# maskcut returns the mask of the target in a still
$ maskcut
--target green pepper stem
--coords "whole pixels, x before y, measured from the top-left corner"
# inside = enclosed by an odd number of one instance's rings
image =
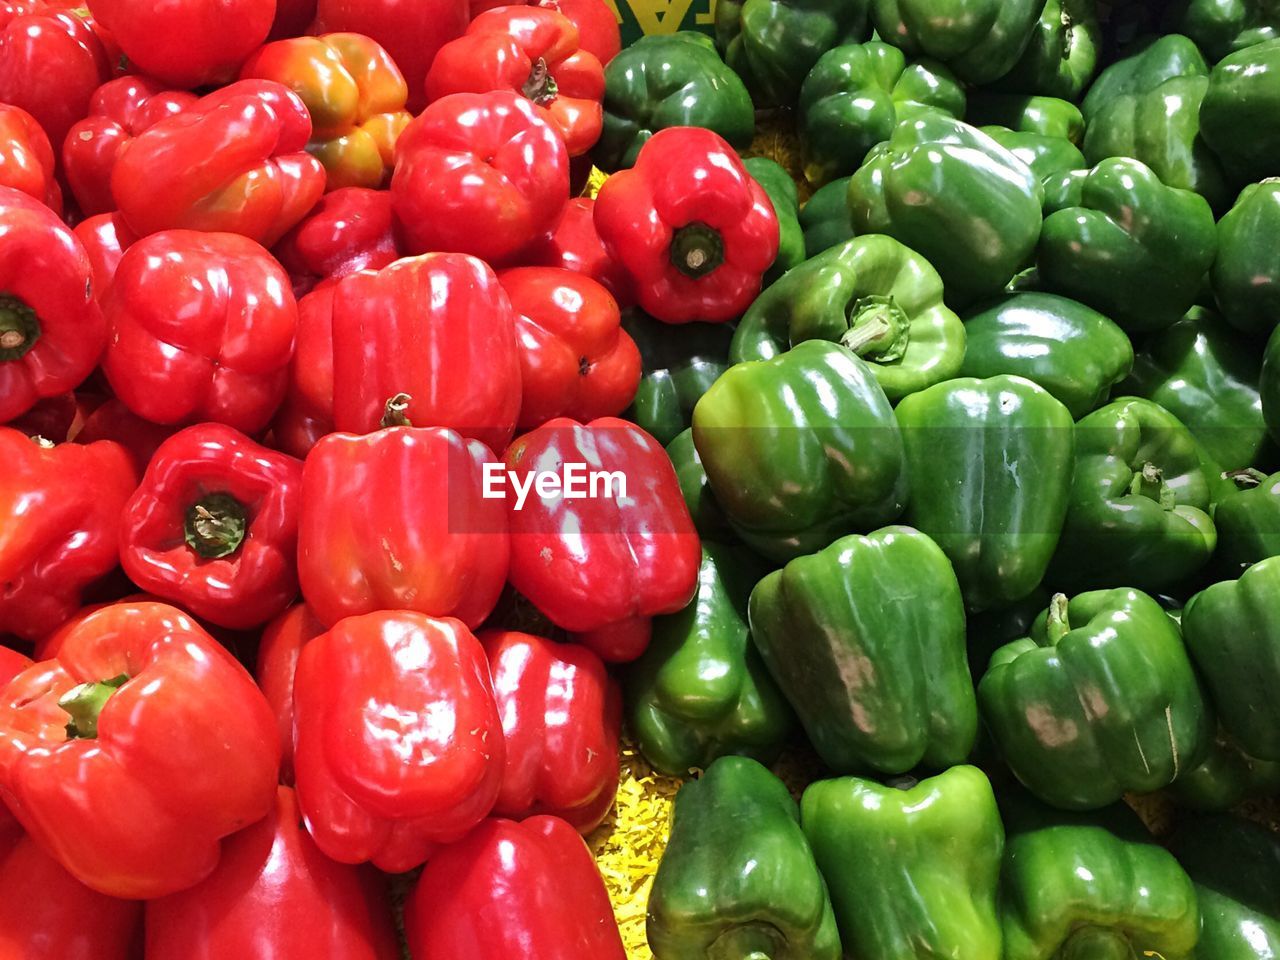
[[[407,415],[407,408],[412,399],[409,394],[401,392],[394,395],[386,401],[383,415],[380,422],[381,428],[387,428],[401,426],[413,426]]]
[[[868,295],[857,300],[849,316],[849,329],[840,337],[840,343],[858,356],[881,362],[891,362],[903,358],[909,341],[910,331],[909,318],[892,296]]]
[[[1142,496],[1157,502],[1165,510],[1172,510],[1176,505],[1176,494],[1164,480],[1163,471],[1155,463],[1147,462],[1135,473],[1130,485],[1129,494]]]
[[[1255,488],[1267,480],[1267,474],[1254,468],[1245,468],[1238,470],[1225,472],[1221,475],[1223,479],[1233,481],[1239,490],[1246,490]]]
[[[522,94],[539,106],[547,106],[554,102],[558,95],[558,85],[550,73],[545,59],[539,57],[522,87]]]
[[[773,960],[790,954],[793,948],[788,945],[787,939],[780,929],[771,923],[757,921],[743,923],[726,928],[708,947],[706,953],[707,960]]]
[[[19,298],[11,294],[0,294],[0,362],[13,361],[21,358],[29,352],[39,340],[41,327],[35,310]]]
[[[1051,644],[1056,645],[1071,629],[1069,618],[1069,600],[1065,594],[1059,593],[1052,597],[1049,605],[1046,630],[1048,638]]]
[[[98,682],[88,682],[80,684],[70,690],[59,699],[58,704],[72,719],[66,725],[67,739],[95,739],[98,734],[98,718],[105,704],[129,679],[128,674],[121,674],[113,678]]]
[[[203,559],[216,559],[228,556],[238,550],[247,534],[248,523],[247,510],[239,500],[227,493],[214,493],[205,496],[188,507],[185,518],[184,537],[187,544]]]
[[[670,246],[670,259],[674,266],[690,279],[698,279],[711,273],[724,262],[724,252],[723,239],[717,230],[701,222],[692,222],[676,230]]]

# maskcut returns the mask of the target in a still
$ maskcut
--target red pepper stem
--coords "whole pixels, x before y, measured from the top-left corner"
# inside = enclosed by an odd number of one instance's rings
[[[229,556],[238,550],[247,534],[248,522],[247,510],[241,502],[229,494],[220,492],[207,495],[187,508],[184,527],[185,542],[203,559],[217,559]]]
[[[1268,479],[1267,474],[1255,468],[1246,468],[1222,473],[1223,479],[1232,481],[1239,490],[1246,490],[1255,488]]]
[[[547,106],[554,102],[558,95],[558,87],[556,82],[550,74],[548,66],[544,58],[539,58],[535,63],[521,90],[524,96],[539,106]]]
[[[95,739],[98,734],[98,718],[105,704],[129,679],[128,674],[121,674],[113,678],[97,682],[88,682],[80,684],[70,690],[59,699],[58,704],[72,719],[66,725],[67,739]]]
[[[724,248],[722,236],[717,230],[701,222],[692,222],[676,230],[670,246],[670,257],[673,264],[683,275],[696,280],[709,274],[724,262]]]
[[[910,330],[909,318],[892,296],[869,295],[856,301],[849,317],[849,329],[840,337],[840,343],[858,356],[883,362],[897,361],[904,355],[909,342]]]
[[[1052,644],[1056,645],[1071,629],[1068,613],[1069,601],[1066,595],[1061,593],[1053,595],[1048,609],[1047,626],[1047,637]]]
[[[409,394],[401,392],[394,395],[386,401],[383,416],[380,422],[381,428],[388,428],[402,426],[413,426],[407,415],[407,410],[412,398]]]
[[[11,294],[0,293],[0,362],[17,360],[21,358],[33,348],[39,339],[41,330],[39,320],[34,309],[19,298]]]

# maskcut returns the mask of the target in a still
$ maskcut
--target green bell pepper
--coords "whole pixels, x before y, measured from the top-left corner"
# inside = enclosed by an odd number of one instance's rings
[[[1234,483],[1228,492],[1217,500],[1213,513],[1218,540],[1214,563],[1225,578],[1237,578],[1244,569],[1270,557],[1280,556],[1280,472],[1270,476],[1253,469],[1231,471],[1226,478]]]
[[[1026,50],[1012,69],[991,85],[992,89],[1025,94],[1037,94],[1074,101],[1079,99],[1097,69],[1102,39],[1101,28],[1096,15],[1094,0],[1046,0]]]
[[[741,540],[762,555],[781,562],[819,549],[852,530],[876,529],[901,515],[907,492],[902,437],[891,407],[869,366],[841,345],[811,339],[770,360],[737,364],[726,371],[697,403],[693,415],[693,438],[715,498]]]
[[[1131,333],[1166,328],[1182,317],[1194,302],[1216,253],[1216,237],[1212,210],[1204,199],[1193,192],[1163,185],[1150,168],[1133,159],[1114,158],[1101,161],[1091,170],[1074,171],[1045,186],[1045,219],[1036,254],[1040,285],[1046,290],[1065,295],[1095,308]]]
[[[687,960],[767,958],[771,960],[840,960],[841,947],[827,889],[799,823],[799,809],[784,784],[756,761],[743,757],[724,757],[714,762],[700,779],[684,784],[675,799],[670,837],[654,880],[648,903],[647,935],[655,960]]]
[[[890,138],[897,121],[934,111],[956,118],[963,116],[966,104],[964,89],[948,68],[934,60],[922,59],[909,64],[900,49],[879,41],[839,46],[823,54],[806,77],[799,93],[797,130],[803,149],[805,178],[816,186],[855,172],[871,148]]]
[[[1265,350],[1260,385],[1263,415],[1272,438],[1276,443],[1280,444],[1280,326],[1271,336]]]
[[[964,608],[954,571],[939,547],[928,537],[912,528],[893,526],[862,536],[847,536],[815,554],[798,558],[764,577],[750,594],[749,615],[752,636],[769,670],[792,705],[819,756],[836,773],[874,771],[899,775],[920,765],[939,770],[964,761],[974,744],[978,713],[966,658]]]
[[[1070,172],[1087,166],[1083,155],[1073,143],[1061,137],[1021,131],[1015,131],[1003,126],[982,126],[981,130],[1027,165],[1043,185]]]
[[[1076,420],[1106,402],[1112,387],[1129,373],[1135,357],[1126,333],[1104,315],[1074,300],[1046,293],[1025,292],[1009,295],[966,317],[965,324],[967,343],[961,375],[980,378],[1006,374],[1020,376],[1037,383],[1065,405]]]
[[[697,594],[681,613],[653,618],[651,642],[644,655],[629,668],[626,687],[630,728],[644,756],[656,770],[670,776],[687,776],[691,768],[706,768],[713,760],[726,755],[745,755],[769,764],[776,758],[793,722],[791,711],[750,640],[746,607],[752,587],[765,574],[766,566],[742,549],[704,541]]]
[[[729,356],[730,363],[771,359],[799,343],[815,339],[838,342],[867,361],[890,402],[956,375],[965,353],[965,328],[957,315],[944,305],[942,281],[927,260],[887,235],[867,235],[829,249],[795,269],[756,299],[735,330]]]
[[[1043,96],[984,92],[976,93],[970,97],[965,120],[975,126],[998,125],[1018,132],[1033,133],[1064,139],[1076,144],[1081,142],[1085,129],[1084,119],[1079,108],[1067,100]]]
[[[1182,773],[1166,792],[1182,808],[1204,811],[1222,811],[1230,809],[1247,800],[1268,795],[1280,789],[1280,762],[1258,760],[1246,754],[1221,733],[1211,746],[1206,759],[1192,770]]]
[[[879,233],[889,235],[926,257],[943,279],[949,303],[958,305],[998,293],[1031,258],[1041,228],[1043,191],[1034,173],[1019,159],[977,128],[942,115],[928,115],[899,123],[889,140],[872,150],[864,164],[850,179],[848,197],[852,221],[858,234]]]
[[[677,327],[654,320],[637,308],[623,312],[623,327],[635,342],[641,354],[642,374],[635,397],[624,416],[633,421],[662,444],[668,444],[682,431],[690,427],[693,408],[699,399],[728,366],[727,355],[733,332],[726,324],[689,323]]]
[[[803,262],[806,258],[804,235],[799,222],[799,199],[796,184],[789,173],[776,161],[766,157],[754,157],[743,160],[746,171],[763,187],[771,202],[779,224],[779,248],[773,264],[764,276],[763,285],[767,286],[773,283],[787,271]]]
[[[693,433],[691,427],[677,435],[666,447],[666,452],[674,467],[681,492],[692,517],[695,527],[702,538],[727,543],[737,543],[737,538],[710,489],[705,471],[693,440]]]
[[[1269,335],[1280,323],[1280,252],[1274,238],[1280,234],[1280,181],[1269,180],[1245,187],[1230,210],[1222,217],[1217,226],[1218,252],[1211,274],[1215,300],[1228,323],[1245,333],[1261,337]]]
[[[1220,160],[1229,177],[1239,186],[1280,174],[1280,39],[1272,39],[1228,55],[1213,67],[1201,107],[1200,121],[1203,138]]]
[[[1045,389],[1022,377],[998,376],[986,379],[963,378],[941,383],[904,399],[895,411],[902,431],[912,495],[904,521],[933,537],[954,565],[968,609],[974,613],[1011,604],[1030,594],[1040,583],[1056,546],[1066,511],[1073,458],[1074,434],[1071,413]]]
[[[632,166],[641,147],[660,129],[681,126],[696,126],[713,130],[738,149],[748,147],[754,135],[755,117],[751,99],[739,76],[722,62],[711,39],[703,34],[686,31],[672,34],[643,36],[617,54],[605,67],[604,118],[600,138],[592,152],[592,160],[602,171],[611,172]]]
[[[984,84],[996,80],[1013,68],[1028,46],[1042,7],[1040,0],[872,0],[872,20],[880,38],[899,47],[911,57],[928,56],[946,63],[961,79],[971,84]]]
[[[990,782],[975,766],[958,766],[919,783],[910,777],[889,786],[851,777],[814,782],[806,788],[801,803],[801,823],[827,883],[846,956],[874,958],[948,958],[952,960],[991,960],[1000,956],[1001,930],[995,903],[1005,834]]]
[[[1217,61],[1231,53],[1274,38],[1280,34],[1280,9],[1273,0],[1181,0],[1174,3],[1166,18],[1166,28],[1190,37],[1211,60]]]
[[[847,201],[849,177],[843,177],[821,187],[813,193],[801,208],[799,218],[804,234],[806,257],[811,258],[823,251],[854,237],[855,233]]]

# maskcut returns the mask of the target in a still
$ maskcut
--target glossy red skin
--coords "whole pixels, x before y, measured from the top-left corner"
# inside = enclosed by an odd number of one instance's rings
[[[521,394],[514,314],[504,291],[490,268],[475,258],[457,254],[430,254],[398,261],[380,271],[359,272],[342,279],[335,288],[332,301],[334,422],[338,430],[365,434],[380,427],[387,400],[401,392],[411,397],[406,413],[414,427],[448,427],[497,451],[511,439],[518,416]]]
[[[316,960],[398,960],[400,955],[383,879],[370,869],[336,863],[323,855],[302,827],[294,790],[282,785],[277,791],[274,807],[264,819],[227,840],[216,872],[193,888],[146,904],[146,960],[219,960],[259,958],[307,957]]]
[[[531,429],[559,416],[583,421],[621,414],[633,400],[641,373],[641,358],[633,339],[621,329],[618,305],[603,286],[584,275],[553,267],[523,267],[506,270],[498,276],[515,312],[521,365],[522,400],[518,428]]]
[[[0,794],[32,837],[80,881],[104,894],[146,900],[190,887],[210,874],[217,865],[222,839],[265,816],[274,799],[280,751],[272,712],[244,667],[184,613],[161,603],[123,603],[106,606],[83,619],[64,639],[55,659],[34,665],[11,682],[0,699]],[[131,678],[107,701],[98,718],[98,738],[67,740],[66,715],[56,701],[75,685],[123,675]]]
[[[625,960],[626,956],[606,889],[588,848],[569,823],[554,817],[535,817],[520,823],[499,819],[487,819],[462,841],[443,850],[429,861],[406,905],[406,933],[413,960],[613,960]]]
[[[438,844],[459,840],[489,812],[496,798],[504,769],[504,742],[483,648],[462,622],[405,611],[381,612],[346,619],[305,646],[298,663],[295,687],[295,767],[299,804],[313,838],[324,854],[342,863],[370,862],[388,872],[403,872],[424,862]]]
[[[320,162],[304,151],[311,134],[311,120],[300,98],[278,82],[244,79],[207,95],[178,114],[159,121],[127,143],[118,153],[111,177],[111,190],[121,214],[140,237],[162,230],[177,229],[240,233],[269,247],[309,212],[324,192],[326,177]]]
[[[90,0],[89,9],[111,33],[134,69],[173,86],[187,89],[232,80],[240,64],[265,41],[276,12],[274,0],[178,0],[160,5],[146,0]]]
[[[395,169],[390,187],[394,211],[408,252],[446,251],[470,253],[496,266],[507,262],[555,228],[568,197],[568,157],[562,137],[531,102],[515,93],[497,92],[481,94],[456,94],[434,102],[404,130],[397,143]]]
[[[0,185],[16,189],[51,208],[56,215],[62,212],[61,190],[55,178],[55,160],[49,140],[43,129],[33,116],[23,109],[0,102]]]
[[[506,752],[505,774],[493,815],[522,819],[542,813],[561,817],[585,835],[599,825],[614,804],[618,780],[621,697],[616,682],[608,675],[601,659],[584,646],[560,643],[516,631],[485,631],[478,635],[486,651],[503,730]]]
[[[273,422],[272,429],[274,445],[291,456],[305,458],[318,441],[334,431],[333,408],[334,355],[333,346],[332,303],[336,280],[325,280],[298,301],[298,326],[295,350],[290,366],[289,384],[285,398]]]
[[[63,444],[47,449],[16,430],[0,427],[0,461],[7,465],[0,487],[0,516],[6,518],[0,528],[0,622],[6,631],[33,642],[54,630],[78,611],[84,589],[114,568],[117,562],[119,515],[139,480],[125,449],[114,443]]]
[[[330,627],[346,617],[382,610],[410,610],[436,617],[455,617],[474,629],[494,608],[507,576],[509,548],[503,500],[482,497],[482,465],[495,459],[488,447],[443,428],[395,427],[366,435],[333,434],[318,442],[305,461],[298,552],[299,579],[304,597],[318,619]]]
[[[553,233],[532,245],[524,259],[530,265],[558,267],[586,275],[601,284],[610,292],[621,307],[631,306],[634,302],[630,277],[608,254],[596,230],[594,222],[594,199],[587,197],[574,197],[566,205],[561,219]]]
[[[776,257],[780,232],[774,209],[763,189],[746,171],[733,148],[717,134],[701,128],[677,127],[659,131],[642,147],[635,165],[608,178],[596,198],[593,220],[607,251],[631,277],[638,304],[650,315],[669,323],[726,321],[740,315],[759,293],[762,276]],[[676,229],[698,222],[720,232],[724,249],[724,263],[698,279],[687,276],[672,263],[671,244]]]
[[[646,618],[683,609],[695,593],[701,545],[678,485],[674,470],[661,445],[635,425],[615,418],[603,418],[584,425],[562,417],[518,438],[505,452],[507,468],[523,477],[541,470],[561,476],[565,462],[585,464],[586,471],[620,471],[626,476],[626,500],[604,497],[567,499],[557,496],[541,500],[532,489],[522,509],[517,511],[511,485],[507,486],[511,540],[510,583],[558,626],[580,635],[606,661],[634,660],[648,642]]]
[[[342,277],[359,270],[380,269],[400,258],[401,251],[394,233],[391,199],[388,191],[357,187],[346,187],[327,193],[307,216],[275,245],[273,253],[290,274],[295,294],[300,297],[311,290],[322,280]]]
[[[296,563],[302,472],[302,462],[259,445],[240,432],[218,423],[202,423],[177,432],[159,447],[123,513],[120,543],[121,563],[131,580],[143,589],[217,625],[241,631],[262,625],[283,611],[298,595]],[[185,542],[185,523],[188,509],[210,491],[229,494],[244,506],[248,520],[244,540],[235,552],[225,557],[206,559]]]
[[[81,213],[87,216],[115,211],[116,203],[111,192],[111,176],[118,155],[126,143],[162,119],[175,115],[196,102],[199,98],[190,92],[172,90],[153,78],[129,75],[106,82],[94,91],[87,107],[87,114],[72,126],[60,142],[63,170]]]
[[[276,617],[263,631],[256,660],[255,677],[276,718],[282,747],[280,778],[282,783],[293,784],[293,742],[294,724],[293,693],[297,662],[304,646],[327,629],[314,615],[306,604],[297,604]]]
[[[603,120],[604,77],[602,64],[593,54],[579,48],[578,30],[574,22],[554,9],[516,4],[490,10],[477,15],[462,37],[445,45],[437,55],[426,78],[426,98],[431,102],[454,93],[482,93],[502,90],[528,97],[526,86],[537,63],[542,63],[555,83],[556,93],[534,101],[542,115],[554,124],[564,138],[569,156],[576,157],[589,151],[599,137]]]
[[[103,299],[110,286],[125,251],[138,239],[123,220],[118,212],[96,214],[81,221],[72,230],[81,242],[91,264],[94,288],[99,301]]]
[[[138,476],[142,475],[155,452],[164,441],[174,433],[174,428],[153,423],[134,414],[118,399],[112,397],[91,412],[74,438],[77,443],[87,444],[103,440],[111,440],[119,444],[130,458]]]
[[[263,247],[236,234],[174,230],[148,236],[132,245],[122,257],[104,306],[112,335],[102,365],[113,391],[135,414],[159,424],[179,424],[212,420],[252,435],[266,427],[284,396],[297,325],[297,309],[286,274]]]

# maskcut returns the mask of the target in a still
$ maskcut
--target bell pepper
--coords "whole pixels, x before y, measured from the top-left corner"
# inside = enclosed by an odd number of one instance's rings
[[[854,172],[872,148],[889,138],[898,122],[934,111],[958,119],[965,113],[965,91],[951,71],[941,63],[925,58],[909,63],[900,49],[879,41],[839,46],[823,54],[805,78],[798,98],[798,132],[804,152],[804,174],[809,183],[819,186]]]
[[[804,340],[818,339],[840,343],[867,363],[890,402],[957,375],[965,352],[965,328],[958,316],[943,303],[943,283],[928,261],[889,236],[861,236],[819,254],[792,271],[758,297],[737,325],[729,353],[730,363],[771,359]]]
[[[939,770],[963,761],[976,741],[977,709],[965,655],[965,613],[959,585],[945,554],[928,536],[906,527],[887,527],[868,535],[844,537],[814,555],[798,558],[765,577],[752,591],[749,611],[752,634],[767,667],[794,708],[820,757],[837,774],[874,770],[899,775],[920,765]],[[919,674],[919,663],[930,664],[927,677]]]
[[[285,398],[271,424],[272,445],[290,456],[303,460],[320,439],[334,431],[334,400],[333,299],[336,280],[325,280],[298,301],[298,324],[296,341]]]
[[[1165,960],[1192,960],[1200,929],[1200,916],[1193,884],[1171,854],[1152,839],[1134,813],[1122,804],[1088,816],[1043,808],[1028,798],[1004,797],[1001,810],[1007,831],[1002,879],[1001,906],[1005,960],[1050,960],[1054,958],[1099,958],[1159,957]]]
[[[1038,94],[1077,102],[1092,79],[1099,63],[1103,39],[1094,0],[1046,0],[1023,53],[1011,70],[992,84],[993,89],[1022,94]]]
[[[159,424],[178,424],[210,420],[252,435],[267,425],[284,396],[297,325],[297,309],[286,274],[264,248],[238,234],[173,230],[150,235],[132,245],[121,259],[104,306],[111,334],[102,366],[115,394],[136,414]]]
[[[107,326],[94,294],[91,263],[79,241],[50,208],[17,190],[0,185],[0,228],[6,240],[0,258],[0,424],[20,416],[43,398],[59,395],[80,385],[96,366],[107,340]]]
[[[674,471],[660,444],[632,424],[613,418],[601,418],[586,424],[559,417],[516,439],[504,454],[509,483],[497,486],[506,491],[511,535],[510,583],[555,624],[573,633],[607,662],[625,662],[640,656],[649,641],[648,617],[683,610],[695,593],[701,554],[699,540],[679,489]],[[552,474],[561,482],[555,489],[541,480],[532,488],[535,477]],[[586,465],[573,477],[567,465]]]
[[[568,160],[562,136],[531,101],[510,92],[456,94],[434,102],[408,126],[398,141],[391,190],[393,207],[406,248],[411,253],[446,251],[474,254],[492,264],[505,263],[554,229],[568,198]]]
[[[799,218],[804,234],[806,257],[813,257],[822,251],[852,238],[855,234],[847,202],[849,177],[843,177],[821,187],[813,193],[801,208]]]
[[[431,858],[407,902],[405,922],[409,951],[416,960],[550,960],[625,960],[626,956],[606,889],[587,846],[569,824],[557,817],[537,816],[520,823],[488,818],[466,837]]]
[[[1216,532],[1210,514],[1211,480],[1195,439],[1180,421],[1153,401],[1126,396],[1081,419],[1076,428],[1076,462],[1065,526],[1050,572],[1053,584],[1077,589],[1131,585],[1142,590],[1158,590],[1173,586],[1205,566],[1216,545]]]
[[[0,186],[20,191],[48,207],[56,214],[62,214],[61,189],[55,177],[55,157],[48,138],[34,117],[19,107],[0,103]]]
[[[1071,102],[1053,97],[985,92],[975,92],[969,99],[965,119],[973,126],[996,125],[1005,127],[1017,132],[1035,133],[1064,139],[1074,144],[1080,143],[1084,133],[1084,118],[1079,108]]]
[[[97,214],[81,221],[73,228],[73,232],[80,241],[91,265],[93,289],[97,298],[101,299],[109,289],[124,251],[138,239],[127,226],[118,212]]]
[[[871,530],[893,521],[902,512],[907,492],[902,439],[890,405],[869,366],[841,345],[814,339],[772,359],[732,365],[696,403],[692,421],[694,441],[716,499],[736,533],[756,552],[782,562],[820,549],[851,530]]]
[[[604,286],[621,307],[630,307],[634,301],[629,274],[608,254],[594,224],[594,199],[587,197],[577,197],[569,200],[559,222],[552,233],[534,242],[526,251],[522,259],[529,265],[560,267],[590,277]]]
[[[800,819],[822,874],[827,880],[846,956],[889,957],[945,956],[957,960],[989,960],[1000,955],[1001,930],[996,899],[1005,834],[990,782],[975,766],[957,766],[929,779],[900,778],[887,785],[852,777],[813,782],[804,790]]]
[[[749,175],[728,143],[712,131],[688,127],[675,127],[657,131],[642,147],[633,167],[610,176],[598,194],[593,219],[606,249],[631,276],[638,304],[649,314],[665,322],[726,321],[742,313],[759,291],[763,275],[776,259],[779,243],[778,220],[766,191]]]
[[[472,257],[456,254],[430,254],[400,260],[378,271],[360,271],[342,279],[332,293],[334,421],[338,430],[365,433],[380,428],[388,399],[405,393],[403,415],[416,426],[448,427],[497,451],[511,439],[521,403],[520,362],[514,315],[507,296],[490,268]]]
[[[974,613],[1020,601],[1039,585],[1054,554],[1068,504],[1073,456],[1072,418],[1066,407],[1047,391],[1023,377],[1002,375],[983,379],[966,378],[944,382],[902,400],[896,412],[903,436],[912,493],[904,521],[934,538],[954,566],[968,609]]]
[[[297,536],[303,464],[293,458],[262,447],[234,429],[220,424],[206,423],[184,429],[166,440],[154,454],[138,488],[124,508],[120,538],[121,563],[132,581],[145,591],[173,603],[214,624],[234,629],[259,627],[284,610],[297,595]]]
[[[977,688],[983,719],[1013,772],[1037,797],[1059,808],[1079,810],[1097,809],[1119,800],[1125,791],[1144,793],[1169,785],[1182,771],[1193,769],[1207,753],[1213,735],[1212,720],[1176,624],[1151,597],[1134,589],[1090,591],[1070,599],[1058,593],[1033,625],[1029,636],[997,649]]]
[[[620,414],[634,398],[641,373],[641,356],[631,336],[622,329],[618,305],[603,286],[585,275],[554,267],[522,267],[505,271],[498,277],[514,312],[519,355],[522,395],[517,428],[529,430],[557,417],[587,420]]]
[[[959,304],[999,293],[1030,258],[1040,232],[1042,192],[1038,179],[1024,163],[976,128],[937,113],[899,122],[889,140],[873,149],[849,182],[848,201],[856,234],[886,233],[927,258],[942,277],[949,302]]]
[[[727,325],[698,323],[689,324],[676,331],[636,310],[624,312],[622,324],[639,349],[643,370],[632,404],[625,415],[662,444],[670,444],[680,432],[689,429],[693,409],[700,398],[729,365],[728,354],[733,332]]]
[[[455,617],[474,629],[493,611],[508,571],[508,545],[503,501],[483,496],[482,466],[495,458],[487,447],[447,429],[397,426],[365,435],[338,433],[323,438],[309,453],[304,466],[298,545],[298,570],[303,596],[319,620],[330,626],[347,617],[389,610],[410,610],[436,617]]]
[[[297,663],[304,646],[327,630],[306,604],[297,604],[276,617],[263,631],[258,648],[254,676],[276,718],[282,749],[280,776],[281,783],[294,783],[293,762],[294,712],[293,695]]]
[[[113,398],[104,402],[85,418],[82,426],[74,435],[75,443],[85,445],[105,440],[113,441],[122,447],[135,469],[135,476],[141,477],[151,459],[162,443],[175,432],[175,428],[154,424],[134,414],[118,399]]]
[[[1073,419],[1079,419],[1106,402],[1113,386],[1128,375],[1134,364],[1134,348],[1125,333],[1104,315],[1077,301],[1046,293],[1024,292],[1011,294],[967,316],[964,325],[967,341],[960,375],[980,378],[1005,374],[1023,377],[1041,386],[1065,405]]]
[[[962,80],[972,84],[986,84],[1003,76],[1016,65],[1029,44],[1043,7],[1040,0],[871,0],[872,21],[879,36],[914,57],[927,56],[943,61]]]
[[[533,815],[559,816],[584,835],[595,829],[613,808],[619,776],[618,744],[621,719],[621,696],[616,682],[608,675],[600,658],[580,645],[559,643],[517,631],[493,630],[478,635],[489,661],[497,707],[502,720],[507,762],[493,815],[523,820]]]
[[[710,489],[710,485],[693,439],[693,432],[690,427],[677,435],[665,448],[675,470],[681,492],[696,528],[703,539],[736,545],[739,541]]]
[[[505,759],[502,727],[482,646],[460,621],[401,610],[350,616],[304,646],[297,665],[294,695],[294,762],[299,806],[316,845],[328,857],[341,863],[371,862],[388,873],[404,872],[424,862],[438,844],[458,841],[490,812],[501,786]]]
[[[778,251],[774,261],[764,275],[762,285],[768,287],[785,273],[805,260],[803,232],[798,220],[799,206],[798,188],[792,176],[780,163],[768,157],[750,157],[743,160],[743,168],[764,190],[772,206],[779,225],[779,240]]]
[[[768,956],[773,960],[840,960],[841,944],[827,888],[800,826],[799,810],[784,784],[756,761],[743,757],[724,757],[711,764],[702,777],[682,786],[675,800],[670,837],[653,882],[648,905],[647,936],[656,960],[687,960],[719,955],[730,957]]]
[[[1280,259],[1267,239],[1280,229],[1280,181],[1266,180],[1245,187],[1230,210],[1223,215],[1217,226],[1218,255],[1213,265],[1211,276],[1214,298],[1226,321],[1244,333],[1265,337],[1280,324]]]
[[[1280,38],[1274,38],[1230,54],[1218,62],[1212,69],[1201,107],[1200,121],[1203,139],[1220,160],[1229,180],[1236,185],[1250,184],[1280,174],[1280,162],[1276,155],[1280,148],[1280,124],[1275,117],[1280,108]]]
[[[1280,556],[1280,472],[1269,476],[1258,471],[1250,469],[1227,473],[1232,485],[1215,503],[1213,517],[1218,536],[1217,548],[1214,555],[1215,566],[1229,578],[1239,576],[1244,569],[1270,557]]]
[[[1046,215],[1036,254],[1040,283],[1045,290],[1071,297],[1097,309],[1130,333],[1165,329],[1181,317],[1195,301],[1216,253],[1213,213],[1205,199],[1195,193],[1162,184],[1153,171],[1135,159],[1115,158],[1103,160],[1091,170],[1073,171],[1046,186],[1044,211]]]
[[[397,65],[377,42],[357,33],[331,33],[318,36],[301,36],[272,42],[258,49],[240,68],[239,78],[273,80],[291,89],[305,103],[313,128],[307,150],[324,165],[328,190],[350,187],[379,188],[390,178],[395,142],[412,118],[404,106],[409,91]]]
[[[673,127],[701,127],[714,131],[739,150],[749,146],[755,132],[755,117],[751,98],[738,75],[721,60],[710,37],[687,30],[669,34],[653,34],[640,37],[610,62],[604,73],[603,124],[600,138],[591,155],[596,166],[608,173],[634,165],[638,152],[657,130]]]
[[[386,191],[355,187],[345,187],[325,194],[307,216],[281,238],[272,251],[290,275],[295,295],[301,297],[323,280],[342,277],[361,270],[379,270],[401,257],[399,241],[395,235],[390,194]]]
[[[1237,806],[1244,801],[1273,795],[1280,787],[1280,762],[1259,760],[1247,755],[1220,732],[1217,738],[1211,746],[1206,759],[1193,769],[1182,772],[1166,792],[1178,807],[1199,811],[1224,811]]]
[[[126,222],[140,236],[173,228],[238,233],[269,246],[305,216],[324,192],[325,173],[318,161],[303,151],[311,135],[311,122],[303,101],[281,84],[262,80],[245,80],[231,84],[205,96],[177,114],[163,118],[138,135],[119,152],[111,176],[111,191]]]
[[[1062,137],[1030,132],[1011,130],[1005,126],[981,126],[980,131],[990,137],[1024,163],[1033,173],[1043,186],[1047,188],[1053,180],[1064,176],[1072,171],[1087,167],[1083,154],[1072,142]]]
[[[63,639],[55,659],[36,664],[10,682],[0,700],[0,794],[32,837],[82,883],[109,896],[150,899],[193,886],[217,868],[223,838],[262,818],[272,807],[280,752],[272,711],[248,674],[223,647],[181,611],[163,604],[139,602],[107,605],[81,620]]]
[[[1181,0],[1168,11],[1167,27],[1192,39],[1210,60],[1217,61],[1233,52],[1275,37],[1280,29],[1280,17],[1275,8],[1263,0]]]
[[[768,764],[776,759],[793,724],[792,712],[766,669],[750,637],[746,613],[750,591],[765,572],[764,564],[736,548],[704,541],[697,595],[682,612],[654,619],[651,646],[627,673],[628,724],[645,758],[658,771],[669,776],[686,776],[691,769],[705,769],[720,756],[741,754]]]
[[[1280,444],[1280,332],[1275,332],[1268,341],[1265,351],[1259,387],[1264,418],[1273,441]]]

